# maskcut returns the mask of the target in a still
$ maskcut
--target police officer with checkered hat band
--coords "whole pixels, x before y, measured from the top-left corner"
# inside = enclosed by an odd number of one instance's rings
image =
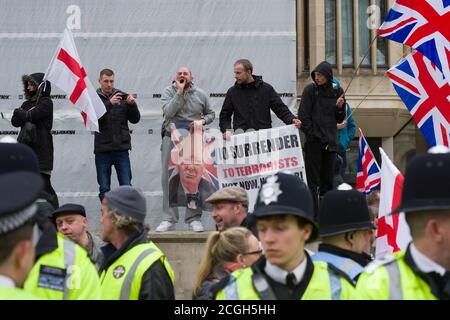
[[[35,253],[34,245],[37,238],[34,226],[34,219],[37,209],[36,201],[40,192],[43,190],[43,181],[39,174],[22,170],[9,170],[8,164],[21,160],[16,158],[16,153],[10,152],[9,144],[4,143],[0,143],[0,300],[28,300],[37,299],[37,297],[23,289],[24,282],[33,265]],[[21,145],[17,147],[25,152],[24,153],[37,163],[36,157],[29,147]]]
[[[297,176],[284,173],[277,173],[276,175],[268,177],[259,191],[253,214],[265,254],[260,260],[248,268],[235,271],[218,284],[216,299],[230,299],[249,300],[258,299],[271,300],[275,299],[286,300],[306,300],[331,299],[331,292],[329,288],[323,281],[327,281],[328,272],[326,262],[313,262],[305,248],[305,243],[314,240],[318,234],[318,228],[314,220],[314,207],[312,197],[308,188]]]
[[[429,150],[429,152],[417,155],[408,164],[405,173],[401,205],[392,212],[403,212],[411,233],[412,241],[405,250],[397,252],[387,258],[380,261],[376,261],[368,266],[365,273],[361,274],[357,286],[357,294],[359,299],[396,300],[450,300],[450,294],[450,155],[448,147],[438,146]]]
[[[100,295],[99,279],[95,267],[84,249],[62,235],[57,233],[49,218],[49,209],[41,205],[46,203],[39,202],[36,207],[40,207],[35,216],[40,236],[36,246],[36,253],[33,266],[26,279],[24,285],[25,290],[41,299],[58,300],[65,299],[69,300],[82,299],[98,299]],[[5,172],[25,172],[26,174],[39,175],[38,161],[33,151],[23,144],[11,143],[0,144],[0,176]],[[25,187],[20,192],[20,197],[27,197],[29,193]],[[6,203],[13,203],[17,200],[8,197]],[[9,191],[8,184],[1,184],[6,189],[6,195]],[[42,187],[37,194],[36,200],[40,194]],[[42,182],[42,177],[38,182]]]
[[[329,191],[324,197],[319,210],[318,221],[320,228],[320,235],[322,242],[319,246],[318,253],[312,256],[313,261],[322,261],[328,263],[330,284],[333,299],[338,300],[351,298],[354,293],[354,289],[359,275],[363,272],[364,268],[372,260],[370,253],[371,246],[374,239],[374,227],[371,222],[366,199],[364,195],[347,184],[343,183],[335,190]]]

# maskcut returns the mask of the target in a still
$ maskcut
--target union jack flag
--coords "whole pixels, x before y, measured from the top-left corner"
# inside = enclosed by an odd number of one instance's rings
[[[408,45],[418,50],[435,64],[444,74],[447,80],[450,81],[450,29],[449,25],[450,17],[450,0],[397,0],[393,7],[389,11],[384,22],[378,30],[379,35],[388,39]]]
[[[359,130],[360,132],[359,144],[358,165],[357,167],[358,169],[356,181],[356,189],[361,192],[367,195],[368,194],[375,190],[380,183],[381,179],[380,169],[372,152],[360,128]]]
[[[398,94],[405,104],[430,146],[441,145],[449,146],[450,120],[450,85],[443,75],[432,62],[419,52],[415,51],[389,70],[387,74],[390,78]]]

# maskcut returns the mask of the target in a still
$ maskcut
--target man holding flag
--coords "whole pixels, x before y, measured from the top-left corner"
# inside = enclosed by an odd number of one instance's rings
[[[361,275],[357,285],[357,293],[359,298],[365,299],[416,300],[431,299],[450,300],[450,199],[447,194],[450,187],[450,149],[440,146],[430,149],[429,153],[421,154],[412,159],[406,169],[401,204],[391,212],[404,212],[406,221],[410,228],[412,240],[405,251],[400,251],[382,260],[378,260],[366,268],[366,272]]]
[[[114,88],[114,73],[108,69],[101,70],[99,81],[101,88],[96,91],[89,79],[79,57],[71,31],[67,27],[45,74],[44,80],[48,80],[68,94],[70,100],[81,113],[86,129],[96,132],[94,152],[96,156],[97,179],[100,185],[99,196],[101,201],[105,192],[110,191],[111,166],[115,166],[120,185],[131,185],[131,169],[128,152],[131,148],[131,139],[128,127],[128,122],[137,123],[140,119],[140,114],[133,97]]]

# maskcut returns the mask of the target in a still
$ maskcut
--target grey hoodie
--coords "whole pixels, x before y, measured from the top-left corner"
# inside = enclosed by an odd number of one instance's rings
[[[178,122],[199,120],[205,118],[206,124],[210,124],[215,119],[215,113],[211,108],[209,100],[205,92],[201,89],[193,84],[190,87],[186,92],[181,93],[177,93],[176,85],[174,82],[173,84],[165,88],[161,98],[163,105],[162,105],[165,129],[169,131],[169,124]]]

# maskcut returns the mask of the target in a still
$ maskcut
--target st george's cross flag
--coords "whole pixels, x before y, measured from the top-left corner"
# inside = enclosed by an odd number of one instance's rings
[[[404,217],[404,213],[392,213],[392,210],[399,206],[401,200],[404,177],[391,161],[382,148],[379,148],[381,156],[381,175],[380,200],[378,218],[376,245],[376,258],[380,258],[400,250],[405,250],[411,239],[409,228]]]
[[[96,92],[94,87],[88,78],[80,59],[74,42],[73,35],[67,27],[64,32],[61,40],[45,74],[44,79],[49,81],[68,94],[70,100],[81,113],[86,128],[91,131],[99,131],[98,119],[106,112],[106,108]]]

